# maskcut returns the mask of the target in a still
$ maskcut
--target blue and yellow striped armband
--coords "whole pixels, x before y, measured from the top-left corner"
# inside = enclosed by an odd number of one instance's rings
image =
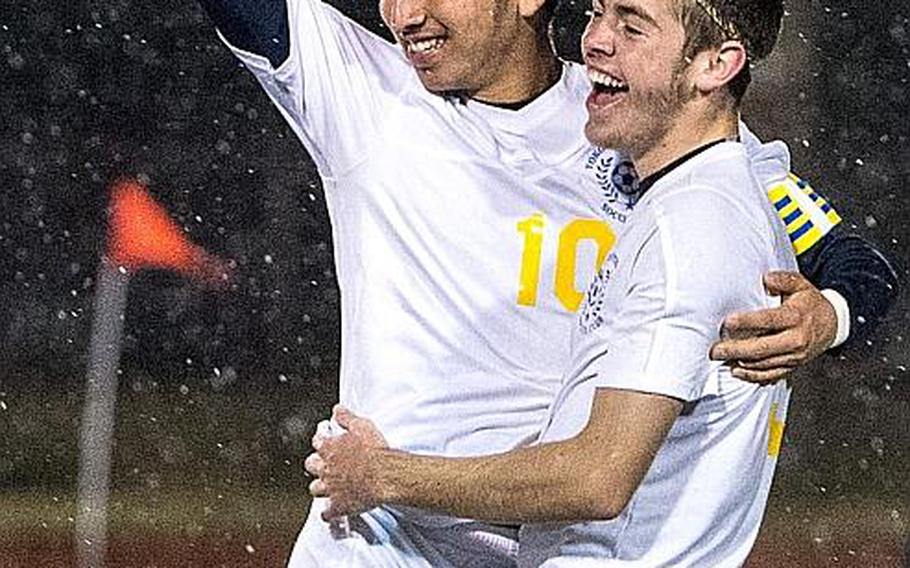
[[[800,255],[818,242],[834,227],[841,222],[841,218],[825,199],[818,194],[807,182],[790,173],[785,180],[770,187],[768,193],[770,200],[784,224],[796,254]]]

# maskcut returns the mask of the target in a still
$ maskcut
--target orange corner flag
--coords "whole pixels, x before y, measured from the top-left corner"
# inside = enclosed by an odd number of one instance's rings
[[[225,283],[229,275],[225,263],[191,242],[162,206],[155,202],[143,185],[133,179],[117,182],[112,190],[108,234],[107,256],[111,262],[131,272],[148,268],[173,270],[198,280],[213,284]]]

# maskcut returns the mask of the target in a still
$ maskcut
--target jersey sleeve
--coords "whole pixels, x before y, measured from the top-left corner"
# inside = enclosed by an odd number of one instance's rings
[[[790,172],[782,180],[765,185],[770,200],[778,216],[785,226],[792,245],[798,257],[814,246],[837,225],[841,223],[841,218],[825,199],[814,190],[808,183]]]
[[[831,205],[806,182],[790,172],[790,155],[786,144],[780,141],[774,141],[763,143],[741,122],[739,126],[739,135],[748,155],[752,171],[761,185],[766,189],[768,196],[787,232],[797,257],[812,247],[841,222],[841,218]]]
[[[799,263],[799,270],[817,289],[837,292],[846,302],[847,314],[838,316],[847,318],[849,332],[845,343],[849,345],[866,339],[883,319],[898,295],[898,280],[895,271],[883,254],[867,241],[843,228],[842,219],[825,198],[808,183],[791,172],[784,179],[768,186],[768,195],[786,229]]]
[[[800,270],[817,288],[835,290],[848,304],[850,321],[848,338],[840,347],[854,345],[867,339],[883,320],[899,294],[899,280],[896,272],[886,257],[869,242],[841,227],[837,227],[822,238],[812,247],[798,257]]]
[[[317,0],[287,0],[285,14],[289,41],[287,56],[276,69],[268,56],[253,52],[230,42],[243,34],[227,35],[226,31],[219,30],[222,39],[240,60],[251,70],[310,153],[324,177],[334,178],[355,166],[364,158],[377,137],[369,135],[378,129],[383,113],[384,101],[397,96],[411,70],[397,48],[354,22],[332,7]],[[272,29],[256,33],[275,34]]]
[[[835,292],[844,302],[832,302],[837,312],[839,335],[846,334],[845,340],[838,343],[849,345],[866,339],[882,321],[899,293],[897,275],[886,257],[870,243],[843,228],[842,218],[826,199],[807,182],[789,171],[790,166],[789,153],[784,143],[776,141],[764,144],[749,131],[745,124],[740,123],[740,136],[750,158],[753,171],[767,192],[769,198],[786,230],[798,260],[799,270],[817,289]]]
[[[243,50],[266,58],[274,68],[278,66],[288,58],[289,35],[286,0],[260,0],[253,2],[246,0],[199,0],[202,6],[223,36],[230,44]]]
[[[594,386],[635,390],[689,401],[717,391],[716,371],[720,364],[709,360],[708,353],[711,345],[718,339],[721,322],[730,312],[765,307],[772,301],[762,291],[761,276],[770,267],[767,235],[736,204],[719,192],[707,189],[691,191],[664,200],[664,206],[655,209],[653,230],[635,256],[630,285],[611,326],[602,327],[606,347],[585,372],[596,377]]]

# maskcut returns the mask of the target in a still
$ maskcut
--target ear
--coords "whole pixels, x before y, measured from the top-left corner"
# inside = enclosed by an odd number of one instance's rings
[[[521,16],[526,19],[531,19],[537,14],[547,1],[548,0],[518,0],[518,9]]]
[[[717,48],[704,50],[695,57],[693,63],[695,88],[703,92],[712,92],[721,88],[732,80],[748,63],[747,55],[743,44],[737,40],[727,40]]]

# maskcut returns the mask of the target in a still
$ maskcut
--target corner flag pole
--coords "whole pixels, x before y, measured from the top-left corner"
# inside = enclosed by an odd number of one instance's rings
[[[78,568],[104,568],[107,550],[107,517],[119,366],[130,275],[146,268],[171,270],[181,273],[208,287],[221,287],[228,282],[228,270],[223,262],[190,242],[181,229],[151,197],[143,186],[134,181],[126,180],[116,183],[112,190],[106,250],[98,269],[86,380],[86,392],[79,439],[80,455],[76,505],[75,544]]]
[[[77,493],[77,505],[75,529],[77,564],[80,568],[103,568],[106,549],[106,522],[116,397],[123,327],[129,280],[129,274],[112,265],[108,258],[103,258],[98,269],[93,320],[90,341],[85,400],[80,431],[80,460]]]

